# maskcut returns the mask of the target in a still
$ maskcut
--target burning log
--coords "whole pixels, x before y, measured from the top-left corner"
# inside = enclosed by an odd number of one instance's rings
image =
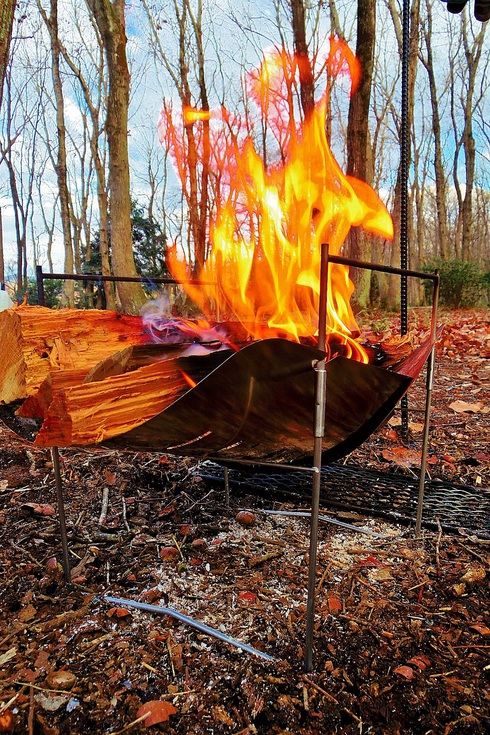
[[[91,445],[100,443],[121,448],[174,452],[185,455],[222,457],[229,460],[244,458],[289,463],[306,456],[311,451],[315,385],[315,363],[327,355],[314,347],[279,338],[259,340],[233,351],[216,341],[208,345],[189,341],[178,344],[145,344],[148,339],[138,318],[122,317],[110,312],[65,310],[52,311],[38,307],[27,307],[0,313],[0,337],[8,346],[1,359],[2,403],[14,403],[25,397],[17,416],[44,419],[34,443],[43,446]],[[328,393],[324,447],[330,461],[350,452],[380,425],[420,371],[430,349],[430,342],[406,356],[407,343],[401,342],[401,363],[388,369],[348,359],[338,354],[327,362]]]

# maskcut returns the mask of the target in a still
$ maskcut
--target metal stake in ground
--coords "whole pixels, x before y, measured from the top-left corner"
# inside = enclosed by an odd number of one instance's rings
[[[59,453],[58,447],[51,447],[51,453],[55,478],[57,501],[60,529],[62,549],[62,554],[64,575],[66,582],[71,582],[70,565],[65,516],[62,480],[61,475]]]
[[[317,363],[315,369],[316,377],[314,431],[313,476],[312,487],[310,539],[306,633],[305,654],[305,670],[310,672],[313,662],[313,644],[317,549],[319,509],[323,439],[325,429],[326,379],[325,358]],[[328,244],[322,244],[321,249],[319,311],[318,338],[318,348],[325,352],[326,342],[326,325],[328,274]]]

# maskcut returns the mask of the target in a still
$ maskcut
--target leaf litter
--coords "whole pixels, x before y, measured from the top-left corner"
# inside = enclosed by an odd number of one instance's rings
[[[0,547],[2,602],[0,609],[0,732],[54,735],[86,733],[165,732],[174,735],[210,733],[299,735],[320,733],[434,734],[487,733],[490,726],[490,634],[488,578],[490,559],[489,541],[469,535],[427,531],[417,541],[411,529],[356,515],[351,530],[321,523],[319,534],[313,671],[304,673],[306,598],[308,562],[308,519],[261,512],[268,509],[289,510],[278,502],[234,491],[227,506],[223,488],[202,482],[197,463],[177,458],[127,452],[63,450],[61,454],[72,565],[72,585],[63,580],[57,516],[45,511],[56,507],[52,466],[47,452],[28,447],[6,429],[0,427]],[[489,312],[444,313],[446,327],[438,349],[430,450],[430,476],[485,488],[490,487],[489,418],[485,411],[456,413],[449,404],[458,401],[489,406]],[[415,413],[411,428],[416,444],[404,444],[397,421],[383,427],[347,460],[352,463],[397,472],[412,471],[419,461],[420,417]],[[104,603],[105,594],[174,608],[275,658],[265,662],[174,620]],[[409,404],[423,407],[423,378],[416,383]],[[413,315],[421,335],[428,324],[426,310]],[[104,489],[111,486],[104,518],[100,524]],[[380,535],[370,537],[355,530],[355,523]]]

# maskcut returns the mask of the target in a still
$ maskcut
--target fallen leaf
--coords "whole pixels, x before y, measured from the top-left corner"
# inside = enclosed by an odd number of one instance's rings
[[[256,523],[257,519],[254,513],[250,511],[240,511],[236,516],[236,521],[244,526],[251,526]]]
[[[476,623],[471,625],[470,628],[477,631],[479,633],[484,636],[486,636],[490,635],[490,628],[487,627],[484,623],[478,622]]]
[[[407,679],[407,680],[411,680],[414,676],[414,672],[412,668],[408,666],[404,665],[395,668],[394,670],[394,674],[395,673]]]
[[[33,696],[37,703],[41,706],[43,710],[50,712],[55,712],[67,703],[67,695],[55,695],[43,692],[39,692]]]
[[[22,507],[27,508],[35,513],[43,515],[51,516],[55,515],[56,511],[54,507],[48,504],[28,503],[24,503]]]
[[[480,402],[471,404],[460,400],[457,400],[450,404],[449,403],[449,408],[458,413],[468,412],[475,413],[480,412],[483,407],[483,403]]]
[[[76,675],[72,672],[68,670],[60,670],[58,671],[54,671],[47,675],[46,681],[51,688],[56,689],[67,690],[71,688],[75,683],[77,679]]]
[[[420,654],[411,658],[408,662],[408,664],[411,664],[423,671],[430,665],[430,661],[424,654]]]
[[[115,617],[119,618],[126,617],[131,615],[131,612],[125,608],[119,607],[112,607],[107,613],[108,617]]]
[[[29,604],[19,612],[19,620],[22,622],[27,622],[35,618],[37,613],[36,608],[31,604]]]
[[[155,724],[168,721],[170,716],[177,713],[177,709],[170,703],[162,700],[151,700],[142,705],[137,712],[137,718],[141,718],[145,715],[144,723],[147,728]]]
[[[469,569],[463,575],[460,579],[461,582],[472,584],[483,581],[486,576],[486,572],[484,567],[478,564],[473,566]]]
[[[165,547],[161,548],[160,553],[160,558],[164,561],[173,561],[179,557],[179,551],[174,545],[173,547],[169,546],[170,547]]]
[[[0,714],[0,733],[8,733],[13,731],[14,725],[14,719],[13,714],[11,710],[7,709]]]
[[[17,651],[18,650],[14,647],[8,650],[4,653],[0,655],[0,666],[2,666],[16,655]]]
[[[340,600],[337,596],[333,595],[330,595],[327,600],[330,613],[333,614],[340,612],[342,609],[342,604]]]

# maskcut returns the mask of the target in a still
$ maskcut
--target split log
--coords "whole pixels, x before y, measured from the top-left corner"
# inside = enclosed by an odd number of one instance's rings
[[[174,359],[170,359],[147,365],[123,374],[110,376],[100,381],[85,383],[59,391],[52,401],[40,430],[34,443],[41,446],[53,446],[90,445],[103,442],[138,426],[144,423],[162,411],[190,388],[185,374]]]
[[[38,408],[26,407],[26,416],[42,415],[55,390],[81,383],[89,370],[103,359],[120,350],[123,345],[147,344],[151,338],[144,332],[141,318],[124,315],[111,311],[64,309],[55,310],[39,306],[22,306],[0,312],[0,403],[11,403],[37,394],[41,388]]]

